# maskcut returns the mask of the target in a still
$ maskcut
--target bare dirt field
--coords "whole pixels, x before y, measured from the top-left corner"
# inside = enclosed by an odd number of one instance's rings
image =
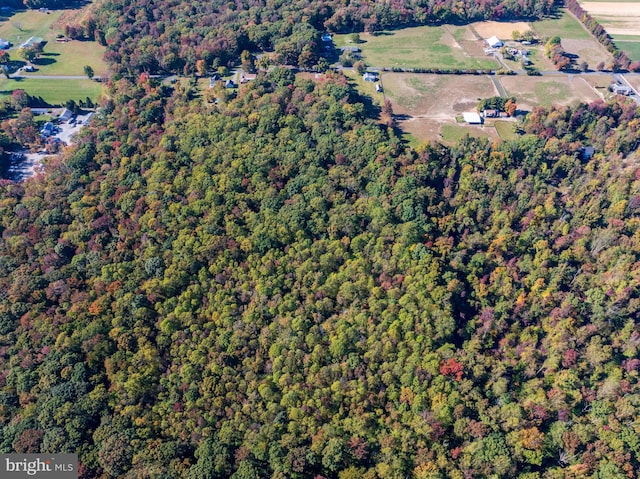
[[[474,110],[479,98],[483,98],[498,95],[490,78],[485,75],[441,75],[419,74],[385,73],[383,78],[386,94],[393,103],[395,113],[414,116],[427,116],[432,118],[451,119],[465,111]]]
[[[567,39],[563,38],[561,42],[563,47],[568,54],[575,54],[579,57],[575,62],[579,64],[583,61],[587,62],[591,69],[595,69],[600,62],[609,63],[612,58],[610,53],[598,42],[592,38],[587,40],[579,39]]]
[[[612,74],[603,73],[598,75],[592,75],[584,76],[580,78],[583,82],[589,85],[593,90],[599,96],[604,99],[607,99],[613,95],[608,88],[610,85],[616,81]]]
[[[512,77],[501,77],[500,81],[507,92],[516,97],[518,104],[518,109],[527,111],[536,106],[566,105],[576,101],[590,102],[602,97],[589,83],[583,81],[581,77],[572,75],[559,75],[557,76],[533,77],[516,76]]]
[[[496,128],[457,124],[455,118],[466,111],[475,111],[478,99],[498,95],[489,76],[412,74],[392,73],[384,73],[383,80],[386,96],[391,100],[395,114],[400,118],[399,127],[421,141],[431,140],[446,141],[446,136],[460,136],[466,132],[474,136],[487,136],[498,139]]]
[[[487,21],[473,24],[476,31],[484,38],[489,38],[494,35],[501,39],[511,39],[513,31],[518,31],[521,33],[531,30],[531,26],[525,22],[505,22]]]
[[[607,32],[612,35],[640,35],[640,2],[581,2],[581,6],[601,23]]]

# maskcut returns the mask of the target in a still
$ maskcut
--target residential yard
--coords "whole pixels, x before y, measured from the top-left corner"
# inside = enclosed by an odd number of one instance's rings
[[[515,132],[514,127],[516,123],[512,121],[497,120],[494,122],[494,126],[500,138],[505,141],[515,140],[520,136]]]
[[[28,11],[15,13],[6,21],[0,22],[0,37],[11,41],[14,46],[9,52],[13,60],[19,60],[16,53],[20,44],[33,36],[42,38],[47,42],[44,48],[44,53],[39,60],[33,62],[37,69],[34,75],[69,75],[73,76],[84,75],[84,65],[92,66],[96,76],[102,76],[108,71],[103,59],[105,48],[94,42],[84,42],[73,40],[66,43],[56,43],[56,35],[64,32],[64,22],[60,21],[63,15],[68,16],[72,11],[53,11],[49,14],[35,10]]]
[[[575,101],[581,101],[590,102],[601,98],[593,88],[579,76],[571,75],[559,75],[555,76],[534,77],[514,76],[504,76],[499,79],[508,93],[516,98],[520,110],[530,111],[535,106],[567,105]]]
[[[354,70],[344,70],[344,74],[350,79],[350,83],[363,95],[370,98],[373,106],[381,108],[384,101],[384,95],[375,91],[375,83],[371,82],[367,82],[363,80],[362,76],[357,74]],[[384,74],[381,78],[380,84],[384,85],[388,74]]]
[[[25,90],[28,94],[38,97],[42,97],[44,101],[51,105],[62,105],[68,100],[72,99],[77,101],[81,99],[84,100],[88,97],[93,101],[97,100],[102,92],[102,84],[86,79],[78,80],[64,79],[56,80],[32,78],[19,80],[0,78],[0,98],[11,95],[12,91],[20,89]]]
[[[493,69],[497,68],[496,62],[484,55],[481,48],[474,47],[480,41],[456,29],[451,30],[446,26],[423,26],[393,31],[382,32],[375,36],[365,33],[359,34],[363,42],[358,45],[367,64],[376,67],[432,68],[483,69]],[[347,44],[348,36],[337,35],[333,38],[337,46]],[[469,42],[475,45],[471,52],[466,48]]]
[[[483,126],[473,125],[452,124],[448,123],[442,125],[440,131],[441,137],[441,141],[448,144],[455,144],[466,135],[474,137],[482,137],[494,139],[497,139],[497,134],[495,128]]]

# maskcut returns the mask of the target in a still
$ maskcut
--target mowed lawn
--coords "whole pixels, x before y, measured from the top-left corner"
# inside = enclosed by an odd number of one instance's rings
[[[482,57],[473,56],[466,52],[454,37],[443,26],[424,26],[392,31],[385,31],[375,36],[368,34],[361,34],[362,43],[356,45],[361,49],[364,60],[368,65],[375,67],[430,68],[485,69],[493,69],[497,68],[495,61]],[[349,44],[342,36],[336,35],[336,45]]]
[[[11,95],[13,91],[21,89],[33,96],[40,97],[46,102],[51,105],[62,105],[69,100],[84,100],[88,97],[95,102],[102,93],[102,84],[87,79],[79,80],[57,80],[30,78],[17,81],[12,79],[0,78],[0,98]]]
[[[97,76],[104,75],[108,69],[102,58],[106,49],[95,42],[84,42],[73,40],[66,43],[56,43],[56,34],[63,34],[63,26],[56,23],[64,11],[53,11],[49,14],[38,11],[32,10],[24,12],[19,12],[13,15],[7,20],[0,23],[0,37],[13,43],[13,48],[8,52],[13,60],[19,60],[17,49],[22,43],[32,37],[41,37],[47,42],[44,48],[44,53],[39,60],[33,62],[38,70],[34,75],[84,75],[84,65],[90,65]]]

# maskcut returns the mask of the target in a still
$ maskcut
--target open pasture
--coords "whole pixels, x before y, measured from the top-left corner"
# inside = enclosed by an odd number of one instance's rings
[[[591,102],[601,98],[596,89],[580,77],[571,75],[560,75],[556,76],[532,77],[501,77],[500,80],[503,86],[510,96],[514,96],[517,101],[519,110],[530,110],[536,106],[567,105],[575,101]]]
[[[55,79],[26,78],[21,80],[7,79],[3,77],[0,80],[0,98],[11,95],[12,91],[21,89],[33,96],[40,97],[46,102],[51,105],[62,105],[68,100],[84,100],[88,97],[95,102],[101,94],[103,90],[102,84],[86,79]]]
[[[386,95],[391,101],[401,129],[421,141],[432,140],[452,143],[466,132],[476,136],[486,136],[497,138],[496,128],[457,124],[455,118],[464,112],[475,110],[478,99],[498,95],[490,78],[484,75],[442,75],[420,74],[385,73],[382,77]]]
[[[590,69],[595,70],[597,66],[601,61],[607,64],[612,60],[611,54],[598,42],[593,38],[586,40],[567,38],[563,38],[561,42],[563,47],[567,53],[577,55],[576,65],[584,61],[588,64]]]
[[[622,50],[633,60],[640,60],[640,2],[636,1],[603,1],[593,2],[589,1],[581,2],[581,6],[601,24],[607,32],[613,39],[617,47]]]
[[[28,11],[15,13],[5,21],[0,22],[0,37],[13,43],[13,48],[9,50],[12,60],[19,60],[17,50],[20,45],[31,37],[39,37],[45,40],[44,52],[39,59],[33,62],[37,70],[33,75],[69,75],[73,76],[84,75],[84,66],[88,65],[92,67],[97,77],[106,74],[107,68],[103,58],[105,48],[94,42],[83,42],[74,40],[64,43],[56,42],[56,35],[63,34],[65,21],[62,20],[77,11],[52,11],[48,13],[32,10]]]
[[[541,38],[557,36],[563,39],[585,40],[589,40],[593,38],[589,31],[572,15],[565,9],[558,9],[557,16],[538,21],[532,23],[533,28]]]
[[[615,37],[617,35],[640,35],[640,2],[611,1],[613,2],[599,1],[597,2],[585,1],[580,3],[582,7],[602,25],[609,34]]]
[[[640,61],[640,36],[638,36],[638,39],[629,41],[619,40],[617,36],[614,36],[614,41],[617,47],[625,52],[632,61]]]
[[[358,45],[367,64],[374,67],[431,68],[454,69],[492,69],[497,67],[496,62],[485,56],[482,50],[480,41],[460,30],[469,27],[429,26],[424,26],[392,31],[379,32],[376,36],[364,33],[360,35],[363,42]],[[336,34],[336,45],[345,44],[345,39]]]
[[[566,52],[572,55],[576,55],[575,62],[576,66],[583,62],[587,63],[590,69],[595,70],[597,66],[601,61],[607,64],[611,62],[612,56],[590,33],[575,17],[564,9],[559,9],[555,17],[546,19],[540,21],[532,22],[532,26],[534,30],[542,40],[555,36],[561,37],[562,45]],[[552,71],[553,68],[544,67]]]

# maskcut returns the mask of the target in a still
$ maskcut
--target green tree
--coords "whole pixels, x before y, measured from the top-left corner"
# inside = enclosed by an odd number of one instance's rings
[[[84,72],[86,76],[90,79],[93,79],[94,75],[94,71],[92,67],[88,65],[85,65],[84,68]]]

